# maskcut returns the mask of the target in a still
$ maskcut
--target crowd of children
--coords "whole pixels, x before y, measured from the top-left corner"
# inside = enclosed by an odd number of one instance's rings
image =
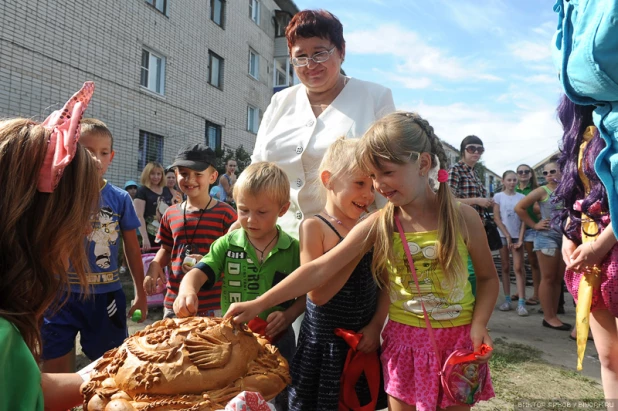
[[[101,120],[82,118],[95,89],[89,81],[65,105],[40,124],[24,118],[0,121],[0,180],[10,196],[0,197],[0,365],[0,409],[67,409],[79,403],[82,377],[74,372],[74,340],[79,332],[83,352],[93,361],[127,338],[127,318],[139,310],[141,322],[148,316],[147,296],[165,282],[164,317],[223,316],[260,332],[289,360],[293,383],[275,399],[277,410],[346,410],[351,397],[343,394],[349,341],[339,336],[356,333],[355,351],[374,355],[380,368],[349,386],[357,403],[393,410],[465,409],[495,396],[488,367],[492,344],[487,326],[499,295],[499,280],[478,211],[454,198],[448,183],[447,156],[431,125],[416,113],[396,112],[377,120],[359,140],[337,139],[328,149],[317,174],[322,187],[323,210],[303,220],[298,241],[276,224],[290,207],[290,180],[275,163],[254,162],[236,178],[234,164],[228,162],[221,194],[232,201],[219,201],[209,193],[218,176],[213,150],[199,143],[182,148],[168,170],[153,162],[145,166],[140,186],[129,180],[122,191],[103,178],[114,157],[112,133]],[[548,184],[537,187],[533,169],[524,164],[503,174],[504,191],[495,196],[493,210],[502,240],[502,282],[505,299],[499,310],[512,310],[508,255],[512,253],[517,287],[517,315],[527,316],[526,304],[542,303],[545,327],[558,330],[572,329],[558,318],[563,276],[577,303],[576,334],[580,366],[590,325],[601,363],[605,398],[616,398],[618,383],[618,248],[612,225],[611,198],[593,164],[607,144],[593,122],[592,107],[581,106],[564,97],[558,111],[564,130],[561,159],[545,164],[543,174]],[[444,359],[463,351],[471,356],[460,379],[464,386],[451,386]],[[128,305],[120,282],[119,241],[137,293]],[[532,298],[526,300],[523,264],[525,249],[534,268],[540,268]],[[388,200],[385,207],[368,214],[377,192]],[[157,251],[145,275],[141,252]],[[298,340],[291,325],[305,311]],[[469,279],[469,264],[476,276],[476,293]],[[75,192],[80,194],[79,206],[74,205]]]

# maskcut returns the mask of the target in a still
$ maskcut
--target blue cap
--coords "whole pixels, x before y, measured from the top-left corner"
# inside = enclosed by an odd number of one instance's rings
[[[124,189],[126,190],[127,188],[132,186],[139,187],[137,183],[135,181],[131,180],[125,182]]]

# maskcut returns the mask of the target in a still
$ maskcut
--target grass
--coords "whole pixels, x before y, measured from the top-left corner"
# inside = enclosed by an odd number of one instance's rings
[[[552,365],[543,360],[541,351],[533,347],[527,345],[509,342],[504,339],[498,338],[494,341],[494,350],[490,366],[496,398],[480,404],[473,410],[561,410],[568,409],[605,410],[603,406],[595,407],[595,405],[601,405],[604,398],[602,388],[598,382],[573,371]],[[564,401],[569,401],[568,406]]]

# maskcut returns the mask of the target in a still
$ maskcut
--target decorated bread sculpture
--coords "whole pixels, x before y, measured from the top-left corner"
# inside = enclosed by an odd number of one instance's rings
[[[240,326],[236,326],[219,318],[192,317],[183,319],[167,319],[156,322],[128,338],[121,346],[106,353],[92,371],[90,381],[82,385],[81,389],[84,396],[84,409],[88,411],[164,411],[171,410],[210,411],[225,408],[225,404],[242,391],[260,392],[266,400],[274,398],[290,381],[288,364],[275,347],[266,340]]]

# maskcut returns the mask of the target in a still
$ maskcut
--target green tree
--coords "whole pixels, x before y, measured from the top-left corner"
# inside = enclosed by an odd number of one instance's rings
[[[235,159],[237,163],[237,170],[239,175],[243,171],[245,167],[249,165],[251,161],[250,157],[251,155],[244,148],[242,144],[235,149],[232,149],[228,147],[224,149],[216,149],[215,152],[217,160],[216,168],[220,176],[226,172],[225,165],[229,159]]]

